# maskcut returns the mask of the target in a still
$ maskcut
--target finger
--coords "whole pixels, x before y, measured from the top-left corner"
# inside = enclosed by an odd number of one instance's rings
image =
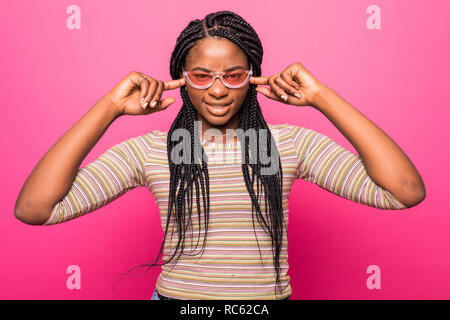
[[[141,105],[144,105],[145,96],[147,95],[150,84],[151,83],[147,80],[149,79],[145,79],[141,82],[140,89],[140,101]]]
[[[160,100],[161,96],[163,92],[164,87],[164,83],[161,81],[157,81],[158,83],[158,87],[155,93],[151,99],[151,100],[150,104],[149,104],[151,108],[155,108],[157,104]]]
[[[185,79],[183,78],[178,79],[169,81],[162,82],[164,83],[164,90],[168,90],[175,89],[177,88],[185,85]]]
[[[297,90],[301,89],[300,88],[299,84],[296,82],[290,77],[285,73],[283,73],[285,72],[281,73],[281,78],[288,84]]]
[[[288,94],[277,84],[275,83],[275,79],[279,77],[279,74],[277,74],[269,79],[269,86],[270,86],[272,91],[284,102],[286,102],[288,98]]]
[[[140,81],[144,78],[151,78],[142,72],[133,71],[129,73],[129,78],[134,85],[138,87],[142,85],[141,84],[146,80]]]
[[[144,105],[147,104],[144,108],[147,108],[151,101],[150,101],[151,99],[154,95],[158,87],[158,81],[154,80],[153,79],[150,83],[150,86],[147,94],[145,98],[144,99]]]
[[[275,83],[279,85],[283,90],[291,95],[296,96],[298,99],[299,97],[299,91],[284,81],[281,77],[277,77],[275,80]]]
[[[175,98],[171,97],[170,97],[162,99],[159,103],[158,108],[159,112],[160,111],[164,110],[174,103],[176,101]]]
[[[268,85],[268,77],[262,76],[264,77],[251,77],[249,81],[251,84],[264,85]]]
[[[261,86],[254,89],[258,92],[271,99],[278,101],[283,102],[283,100],[273,92],[270,88]]]

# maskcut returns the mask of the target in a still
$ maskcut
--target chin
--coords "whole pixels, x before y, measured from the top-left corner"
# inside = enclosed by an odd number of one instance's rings
[[[219,116],[208,115],[207,117],[203,116],[204,119],[210,124],[214,126],[222,126],[228,123],[232,118],[233,117],[227,116],[223,116],[217,117]]]

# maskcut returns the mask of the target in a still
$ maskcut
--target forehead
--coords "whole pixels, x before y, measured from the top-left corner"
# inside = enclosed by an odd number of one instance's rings
[[[247,67],[247,58],[244,52],[236,45],[228,39],[217,37],[208,37],[198,41],[191,49],[186,57],[186,68],[200,66],[213,70],[217,70],[232,65],[242,65],[243,67]]]

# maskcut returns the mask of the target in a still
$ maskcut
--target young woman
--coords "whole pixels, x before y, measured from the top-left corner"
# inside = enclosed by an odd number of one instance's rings
[[[394,210],[415,206],[425,198],[425,187],[414,165],[391,138],[329,87],[321,83],[300,63],[293,63],[280,72],[270,76],[261,76],[263,50],[257,33],[241,16],[228,11],[210,13],[202,20],[191,21],[178,38],[170,60],[171,81],[162,81],[140,72],[131,72],[93,106],[68,132],[63,135],[38,163],[23,186],[16,203],[15,216],[25,223],[50,225],[67,221],[102,207],[134,188],[141,186],[148,188],[158,204],[165,233],[162,270],[156,285],[155,298],[166,299],[287,299],[290,295],[287,255],[287,225],[289,192],[295,179],[304,179],[347,199],[378,208]],[[180,88],[183,104],[169,131],[163,132],[157,130],[127,140],[112,147],[94,161],[79,170],[81,162],[114,120],[123,115],[146,115],[163,111],[176,101],[172,96],[161,100],[163,91]],[[299,106],[311,106],[323,113],[357,149],[359,155],[353,154],[322,134],[307,128],[286,124],[267,124],[262,114],[256,92],[281,103]]]

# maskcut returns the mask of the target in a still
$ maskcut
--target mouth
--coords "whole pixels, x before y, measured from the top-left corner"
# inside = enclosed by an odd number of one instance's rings
[[[212,105],[208,104],[205,102],[203,102],[203,106],[208,110],[208,112],[215,116],[222,116],[229,112],[229,111],[231,108],[231,101],[229,104],[225,105]]]

